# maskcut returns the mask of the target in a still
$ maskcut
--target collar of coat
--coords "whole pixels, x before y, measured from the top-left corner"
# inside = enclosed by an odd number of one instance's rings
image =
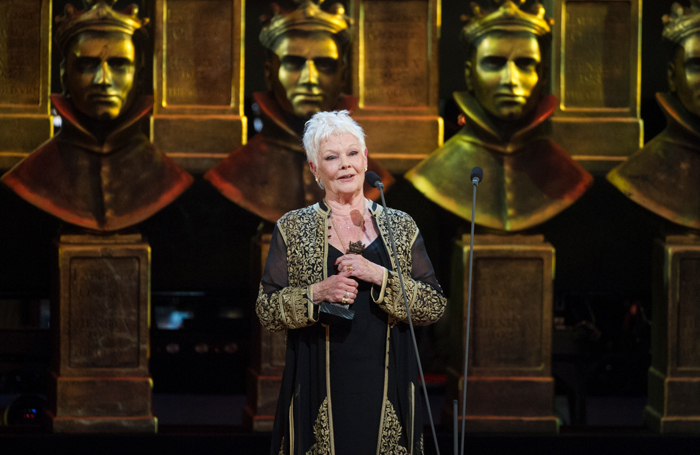
[[[454,92],[453,97],[464,114],[464,118],[471,142],[475,142],[489,149],[503,153],[514,153],[531,141],[533,136],[537,135],[540,127],[553,113],[557,105],[557,98],[552,95],[545,95],[535,109],[518,127],[509,138],[504,138],[498,133],[499,129],[494,121],[484,110],[475,98],[468,92]]]
[[[80,122],[78,113],[68,98],[62,95],[54,94],[51,98],[52,103],[63,119],[60,136],[61,141],[67,142],[92,152],[100,154],[108,154],[123,147],[137,135],[134,130],[139,128],[138,122],[149,113],[153,105],[153,96],[143,96],[137,99],[129,111],[115,121],[112,129],[102,142]]]

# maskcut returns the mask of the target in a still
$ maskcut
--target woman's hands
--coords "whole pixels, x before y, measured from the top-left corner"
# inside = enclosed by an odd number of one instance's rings
[[[330,276],[324,280],[313,285],[313,299],[314,303],[319,303],[324,301],[341,303],[346,304],[352,304],[357,295],[358,282],[350,277],[374,284],[381,285],[383,280],[384,268],[366,259],[362,255],[354,254],[347,254],[339,257],[335,264],[340,273]]]
[[[320,282],[313,285],[313,303],[319,303],[324,301],[335,302],[346,304],[352,304],[357,294],[358,283],[350,277],[350,272],[343,271],[335,275],[332,275]]]
[[[384,271],[383,267],[368,260],[361,255],[357,254],[347,254],[339,257],[335,264],[338,269],[341,273],[348,273],[348,276],[356,277],[360,280],[378,285],[382,284]]]

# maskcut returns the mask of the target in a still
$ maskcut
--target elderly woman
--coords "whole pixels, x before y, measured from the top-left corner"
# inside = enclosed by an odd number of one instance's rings
[[[326,196],[323,202],[285,214],[276,224],[255,309],[263,325],[271,331],[287,330],[286,362],[276,415],[271,454],[423,454],[423,418],[416,362],[411,344],[407,315],[394,265],[397,259],[401,266],[414,325],[428,325],[438,320],[444,312],[446,300],[437,281],[417,226],[407,214],[396,210],[384,211],[382,207],[366,199],[363,194],[367,157],[363,130],[345,111],[316,113],[307,123],[303,140],[311,170]],[[354,318],[346,324],[324,323],[323,317],[319,322],[319,306],[323,301],[349,305],[354,312]],[[396,259],[390,250],[387,223],[391,223],[395,233],[398,253]]]

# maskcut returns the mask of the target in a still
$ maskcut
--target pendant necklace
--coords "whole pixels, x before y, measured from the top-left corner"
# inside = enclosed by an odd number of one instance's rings
[[[361,254],[365,248],[365,245],[361,242],[364,231],[364,217],[359,210],[352,210],[350,214],[353,225],[360,227],[360,233],[357,241],[355,242],[350,241],[345,252],[347,254]],[[341,244],[341,248],[345,248],[343,239],[338,228],[337,228],[333,219],[333,213],[331,210],[330,217],[332,226]]]

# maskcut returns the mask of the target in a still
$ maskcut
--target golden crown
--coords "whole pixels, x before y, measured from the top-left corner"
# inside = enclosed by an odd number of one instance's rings
[[[493,31],[503,31],[518,32],[523,31],[533,33],[537,38],[551,33],[551,27],[554,22],[552,18],[545,18],[545,9],[539,0],[532,2],[529,7],[524,6],[529,0],[490,0],[488,8],[483,8],[474,2],[471,3],[472,15],[463,15],[462,20],[466,22],[461,32],[460,39],[469,45],[479,38]]]
[[[671,13],[663,16],[662,20],[664,27],[662,34],[663,39],[676,44],[680,43],[683,39],[692,34],[700,32],[700,0],[691,0],[691,6],[686,8],[677,3],[673,3],[671,7]]]
[[[262,17],[263,25],[259,38],[264,47],[271,49],[278,37],[291,30],[307,32],[325,31],[337,36],[342,44],[349,42],[351,38],[353,19],[345,14],[345,8],[339,3],[334,4],[325,12],[320,6],[324,0],[293,0],[299,6],[293,11],[284,10],[276,4],[271,4],[274,15]]]
[[[149,22],[147,18],[142,20],[138,18],[138,8],[134,3],[121,12],[115,11],[112,7],[117,0],[83,0],[86,10],[78,10],[71,4],[66,4],[63,16],[57,16],[55,20],[58,25],[56,32],[56,40],[60,49],[64,51],[70,40],[79,33],[90,30],[99,31],[117,31],[132,35]]]

